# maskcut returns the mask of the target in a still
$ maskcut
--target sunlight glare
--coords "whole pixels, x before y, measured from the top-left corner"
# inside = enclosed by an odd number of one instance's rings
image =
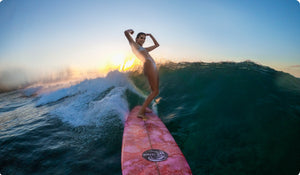
[[[133,55],[129,55],[131,56],[127,56],[123,63],[119,68],[119,71],[123,71],[124,72],[132,70],[134,70],[136,67],[137,66],[141,64],[139,60]]]
[[[121,54],[117,54],[113,56],[111,60],[113,62],[111,62],[113,66],[117,66],[118,67],[123,64],[123,63],[125,60],[125,55]]]
[[[108,72],[113,70],[117,70],[121,72],[133,71],[134,70],[138,68],[141,64],[141,62],[137,59],[135,55],[131,54],[124,55],[119,53],[112,56],[110,60],[108,61],[106,66],[105,67],[105,72]]]

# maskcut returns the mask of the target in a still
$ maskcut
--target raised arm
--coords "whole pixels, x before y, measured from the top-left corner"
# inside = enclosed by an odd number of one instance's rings
[[[134,43],[134,41],[132,37],[130,36],[135,32],[131,29],[127,29],[129,30],[124,31],[124,33],[130,44]]]
[[[158,47],[159,47],[159,44],[156,40],[152,35],[153,34],[146,34],[146,36],[150,36],[150,37],[154,43],[154,45],[146,48],[145,49],[149,52]]]
[[[136,50],[138,47],[136,43],[131,36],[134,32],[132,29],[127,29],[129,30],[124,31],[124,33],[129,42],[130,45],[133,50]]]

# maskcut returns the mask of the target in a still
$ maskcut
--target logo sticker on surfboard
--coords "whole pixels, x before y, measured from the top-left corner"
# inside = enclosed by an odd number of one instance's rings
[[[148,150],[144,152],[143,151],[142,157],[149,161],[156,162],[158,162],[166,160],[168,158],[168,154],[165,152],[161,150],[157,149],[152,149]]]

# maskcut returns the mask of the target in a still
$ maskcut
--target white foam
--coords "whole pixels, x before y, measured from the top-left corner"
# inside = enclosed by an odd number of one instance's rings
[[[72,102],[67,105],[63,105],[51,112],[51,114],[55,115],[62,119],[62,121],[66,122],[74,126],[89,125],[93,125],[100,126],[104,124],[110,120],[109,116],[110,117],[119,116],[120,120],[124,122],[124,117],[128,112],[128,105],[127,101],[123,98],[126,87],[118,87],[113,89],[102,99],[98,101],[93,101],[90,97],[90,102],[86,103],[87,99],[83,96],[88,94],[83,94],[76,97]]]
[[[78,94],[87,92],[90,95],[94,94],[96,95],[102,92],[112,86],[128,86],[129,82],[125,74],[123,74],[117,71],[113,71],[108,74],[106,78],[99,78],[90,80],[86,80],[79,83],[70,87],[60,89],[56,90],[56,91],[43,93],[39,95],[39,99],[36,105],[39,106],[55,102],[62,99],[66,97],[69,97]]]
[[[54,116],[57,116],[63,121],[68,123],[74,126],[89,125],[95,125],[100,126],[106,122],[109,122],[114,116],[118,116],[120,120],[124,122],[125,118],[129,111],[129,109],[125,94],[127,88],[128,89],[135,91],[133,87],[125,74],[115,71],[110,73],[104,78],[99,78],[91,80],[86,80],[76,85],[72,86],[68,88],[64,88],[56,91],[40,95],[40,98],[37,102],[37,106],[43,105],[55,102],[57,107],[50,113]]]

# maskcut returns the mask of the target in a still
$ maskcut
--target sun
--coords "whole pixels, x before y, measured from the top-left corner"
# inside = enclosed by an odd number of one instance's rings
[[[112,56],[106,67],[106,70],[119,70],[121,72],[125,72],[133,70],[140,65],[141,65],[140,61],[137,59],[135,55],[131,54],[126,55],[124,54],[120,54],[120,53]]]
[[[133,70],[139,66],[140,64],[141,66],[141,62],[133,55],[129,55],[131,56],[127,56],[124,61],[122,65],[119,67],[119,71],[123,71],[124,72]]]

